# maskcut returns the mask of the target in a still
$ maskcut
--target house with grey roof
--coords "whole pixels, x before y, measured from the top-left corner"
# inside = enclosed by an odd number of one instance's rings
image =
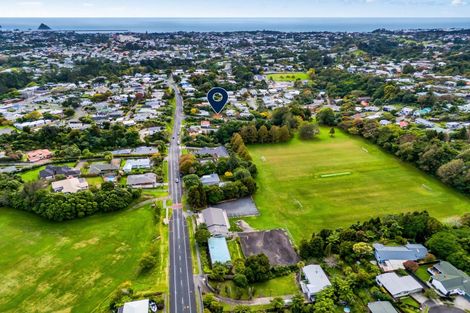
[[[41,179],[52,179],[56,177],[58,175],[62,175],[66,177],[77,177],[81,174],[80,170],[66,166],[57,166],[48,165],[45,169],[39,172],[39,175]]]
[[[214,173],[213,174],[201,176],[200,180],[203,185],[219,185],[220,181],[218,174]]]
[[[141,189],[150,188],[154,188],[158,186],[156,179],[157,178],[156,174],[152,173],[144,173],[146,174],[136,175],[129,175],[127,178],[127,186],[128,186],[132,188],[143,188]]]
[[[375,257],[380,267],[385,271],[391,271],[404,268],[402,263],[408,260],[416,261],[422,259],[427,255],[428,251],[423,245],[419,244],[407,244],[403,246],[386,246],[379,243],[373,244]]]
[[[398,313],[398,312],[389,301],[375,301],[377,302],[372,302],[368,303],[368,308],[370,313]]]
[[[136,169],[150,169],[151,167],[151,163],[150,159],[146,158],[144,159],[131,159],[127,160],[123,168],[124,172],[129,173],[133,170]]]
[[[463,296],[470,301],[470,277],[464,272],[454,267],[451,263],[445,261],[441,261],[428,270],[431,275],[431,283],[434,288],[440,293],[445,296],[455,295],[459,295]]]
[[[404,276],[399,276],[394,272],[389,272],[391,273],[386,273],[376,276],[376,281],[378,285],[386,289],[393,298],[398,298],[422,291],[423,287],[412,277],[408,275]]]
[[[302,274],[303,278],[300,282],[301,288],[303,292],[310,301],[314,301],[315,295],[327,287],[332,286],[326,274],[323,270],[320,265],[312,264],[306,266],[302,268]]]
[[[92,164],[89,169],[88,173],[94,175],[103,175],[117,172],[119,169],[120,168],[112,164],[108,164],[104,163],[106,164]]]
[[[206,224],[210,233],[214,236],[221,236],[225,237],[229,236],[229,231],[230,225],[227,214],[226,214],[225,210],[211,207],[204,210],[200,213],[199,224]]]
[[[229,154],[227,150],[224,146],[217,146],[219,147],[210,148],[204,147],[206,148],[202,148],[196,151],[196,155],[199,156],[209,155],[214,158],[216,159],[224,157],[229,157]]]
[[[143,300],[139,300],[125,303],[123,307],[118,308],[118,313],[148,313],[149,311],[149,299],[145,299]]]

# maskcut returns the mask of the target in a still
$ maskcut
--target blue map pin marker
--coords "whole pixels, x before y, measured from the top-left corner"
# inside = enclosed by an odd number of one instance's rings
[[[215,113],[219,114],[223,109],[228,101],[228,94],[226,90],[220,87],[214,87],[208,92],[207,97],[208,100]],[[221,98],[217,100],[214,97],[218,95]]]

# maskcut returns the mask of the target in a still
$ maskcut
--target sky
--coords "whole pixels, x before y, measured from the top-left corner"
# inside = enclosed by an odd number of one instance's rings
[[[0,17],[144,17],[470,17],[470,0],[0,0]]]

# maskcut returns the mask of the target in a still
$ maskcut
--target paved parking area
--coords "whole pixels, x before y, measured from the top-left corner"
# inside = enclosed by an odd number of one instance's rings
[[[219,208],[220,208],[225,210],[229,218],[239,217],[246,216],[256,216],[260,214],[252,198],[250,197],[244,197],[246,198],[241,198],[237,200],[229,201],[221,203],[213,206]]]

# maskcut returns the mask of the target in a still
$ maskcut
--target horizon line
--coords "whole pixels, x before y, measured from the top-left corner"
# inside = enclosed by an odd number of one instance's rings
[[[97,19],[95,18],[107,19],[111,19],[118,18],[122,19],[127,18],[131,19],[134,18],[143,19],[148,18],[171,19],[269,19],[273,18],[280,19],[309,19],[316,18],[321,19],[348,18],[355,18],[359,19],[366,18],[399,19],[427,19],[431,18],[436,19],[470,19],[470,16],[450,16],[446,17],[438,16],[411,16],[407,17],[393,16],[330,16],[326,17],[322,16],[298,16],[300,17],[292,16],[271,16],[249,17],[239,16],[241,17],[215,17],[211,16],[206,17],[202,16],[186,17],[172,17],[150,16],[117,16],[113,17],[107,16],[96,16],[92,17],[86,16],[53,16],[41,17],[31,16],[23,17],[25,16],[18,17],[4,16],[0,16],[0,18],[5,19],[43,19],[66,18]]]

